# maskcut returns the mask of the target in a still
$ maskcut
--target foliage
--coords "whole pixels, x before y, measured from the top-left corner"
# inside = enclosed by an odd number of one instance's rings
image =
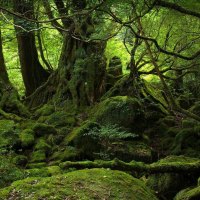
[[[89,130],[90,131],[84,134],[86,136],[90,136],[98,141],[104,142],[107,141],[114,141],[128,139],[132,139],[137,137],[139,136],[133,133],[130,133],[126,131],[125,131],[120,127],[116,125],[111,124],[107,124],[109,125],[102,126],[101,125],[99,130],[97,127],[95,127]]]

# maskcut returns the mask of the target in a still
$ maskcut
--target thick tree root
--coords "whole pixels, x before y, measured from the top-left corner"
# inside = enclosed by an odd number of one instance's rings
[[[151,174],[154,173],[199,173],[200,171],[200,160],[198,160],[191,162],[182,163],[176,162],[162,163],[158,162],[150,164],[146,164],[141,162],[132,161],[128,163],[122,161],[118,159],[115,159],[111,161],[105,161],[101,160],[95,161],[85,161],[75,162],[67,161],[63,163],[59,164],[62,169],[77,168],[77,169],[92,168],[108,168],[116,170],[136,172],[143,172]]]

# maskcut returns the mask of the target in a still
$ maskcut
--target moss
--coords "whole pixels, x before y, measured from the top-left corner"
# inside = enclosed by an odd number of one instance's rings
[[[147,186],[148,186],[152,189],[157,192],[159,196],[165,196],[166,199],[171,199],[176,193],[182,189],[187,187],[195,183],[196,181],[196,174],[194,171],[192,174],[192,165],[194,165],[193,168],[195,168],[195,166],[199,165],[200,160],[196,158],[192,158],[183,156],[169,156],[163,159],[162,159],[155,163],[151,164],[151,167],[155,167],[160,168],[161,172],[163,167],[169,166],[174,170],[170,170],[173,172],[171,173],[157,173],[150,175],[147,182]],[[179,172],[181,172],[181,166],[185,167],[187,166],[189,170],[190,168],[190,173],[176,173],[175,171],[175,166],[179,166],[180,170]]]
[[[185,182],[184,184],[185,179],[184,176],[174,173],[157,173],[159,174],[150,175],[150,176],[147,181],[147,186],[153,190],[161,197],[165,196],[167,199],[171,199],[179,190],[185,187]]]
[[[46,155],[44,150],[37,150],[32,153],[30,162],[34,163],[35,162],[41,162],[46,160]]]
[[[50,124],[58,128],[68,126],[72,127],[75,123],[75,119],[74,116],[69,114],[69,113],[62,111],[58,111],[56,112],[55,112],[48,117],[45,121],[45,123]]]
[[[14,164],[15,164],[19,166],[24,166],[22,167],[26,166],[26,165],[28,161],[28,160],[27,156],[22,155],[19,155],[15,156],[13,160]]]
[[[53,126],[42,123],[36,123],[33,128],[34,133],[35,131],[36,136],[42,136],[52,134],[57,134],[57,132],[55,128]]]
[[[47,153],[51,148],[51,147],[46,141],[44,138],[39,138],[37,141],[36,145],[34,147],[35,150],[42,150]]]
[[[73,142],[75,143],[79,142],[80,139],[82,139],[83,135],[88,132],[89,132],[90,129],[94,128],[98,128],[100,127],[99,124],[92,121],[86,121],[84,122],[83,122],[81,126],[77,128],[75,128],[71,131],[72,132],[68,134],[65,139],[65,144],[69,144]]]
[[[33,146],[34,142],[34,131],[31,129],[26,129],[22,131],[19,135],[19,136],[21,143],[22,147],[24,148]]]
[[[95,121],[103,125],[110,124],[118,125],[118,126],[133,130],[137,132],[138,134],[142,132],[144,129],[145,124],[143,120],[140,119],[144,119],[144,115],[142,106],[138,99],[129,97],[127,96],[115,96],[117,97],[112,97],[105,100],[99,103],[91,112],[91,118]]]
[[[57,160],[64,161],[71,160],[69,161],[74,160],[79,157],[79,152],[75,147],[69,146],[67,146],[63,149],[65,150],[61,150],[59,149],[55,150],[55,151],[49,159],[51,160],[49,161]]]
[[[0,155],[0,188],[3,187],[5,187],[12,183],[12,182],[16,180],[22,179],[26,176],[24,176],[24,171],[17,166],[15,164],[13,161],[13,156],[15,155],[4,155],[6,156]]]
[[[195,102],[195,104],[188,110],[191,111],[193,113],[197,114],[198,116],[200,113],[200,101],[199,101]]]
[[[152,150],[149,146],[142,142],[136,141],[120,141],[118,142],[113,142],[108,151],[109,158],[113,159],[116,158],[128,162],[133,160],[137,161],[141,161],[147,163],[153,162],[152,161]]]
[[[182,154],[182,155],[199,157],[200,150],[199,146],[200,147],[199,135],[200,131],[200,126],[192,126],[194,127],[186,128],[182,128],[176,135],[171,147],[171,153],[174,154],[178,155]]]
[[[36,116],[34,117],[44,116],[48,116],[52,114],[54,111],[55,113],[55,107],[54,106],[49,104],[46,104],[44,105],[40,108],[36,110],[34,114]]]
[[[28,163],[26,167],[28,169],[38,168],[42,168],[47,166],[46,162],[39,162],[35,163]]]
[[[157,199],[151,191],[145,186],[143,182],[123,172],[103,169],[92,169],[90,170],[86,169],[67,173],[63,175],[54,176],[45,178],[33,177],[35,178],[29,178],[19,181],[14,182],[10,187],[0,190],[0,199],[4,200],[8,199],[13,195],[19,199],[31,199],[33,200],[46,198],[47,199],[79,199],[86,200],[99,199],[122,200],[136,200],[146,200],[150,199],[155,200]]]
[[[14,121],[10,120],[0,120],[0,150],[13,149],[18,148],[20,145],[18,134],[16,129],[15,131],[15,125]]]
[[[59,166],[50,166],[50,167],[34,168],[25,170],[26,177],[49,177],[55,175],[61,174],[62,172]]]
[[[200,185],[199,187],[191,188],[192,187],[183,190],[178,193],[175,197],[174,200],[199,200],[200,198]]]

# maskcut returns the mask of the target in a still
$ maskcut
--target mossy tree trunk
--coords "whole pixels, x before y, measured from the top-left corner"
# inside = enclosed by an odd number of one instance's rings
[[[20,18],[14,17],[16,34],[18,43],[18,49],[21,67],[21,70],[23,79],[25,86],[26,92],[26,96],[28,96],[34,92],[40,85],[46,81],[49,75],[49,74],[42,66],[39,61],[37,50],[35,42],[35,37],[34,32],[31,30],[34,29],[34,24],[30,23],[25,20]],[[26,1],[24,0],[15,0],[13,1],[14,5],[14,12],[19,13],[25,17],[30,19],[34,19],[34,10],[33,1],[31,0]]]
[[[37,90],[30,100],[30,106],[34,107],[40,105],[45,102],[49,100],[53,99],[54,103],[61,105],[65,101],[69,102],[75,106],[76,108],[93,104],[95,102],[102,96],[104,89],[104,81],[106,64],[104,56],[105,42],[90,42],[86,41],[94,31],[94,27],[92,19],[89,15],[81,15],[71,19],[63,22],[63,27],[69,31],[63,33],[63,44],[60,57],[58,68],[56,72],[49,79],[48,84],[45,85]],[[73,0],[71,5],[70,12],[77,12],[81,11],[86,8],[86,1],[77,1]],[[65,4],[58,4],[57,0],[56,3],[60,16],[63,13],[64,8],[60,8]],[[40,100],[38,102],[38,96],[40,96]]]
[[[6,118],[15,119],[19,119],[18,117],[11,114],[10,116],[7,112],[13,113],[25,116],[29,116],[29,113],[25,106],[20,102],[19,97],[17,91],[13,86],[9,80],[4,59],[3,52],[2,41],[1,32],[1,28],[0,31],[0,115]]]

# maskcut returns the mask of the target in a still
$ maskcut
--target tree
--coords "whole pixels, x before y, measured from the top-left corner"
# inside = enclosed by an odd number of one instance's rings
[[[18,117],[5,113],[7,112],[14,113],[19,115],[26,116],[26,117],[29,116],[29,112],[28,111],[22,103],[20,102],[17,90],[16,90],[10,82],[8,76],[4,59],[3,52],[2,42],[1,29],[0,30],[0,115],[2,115],[6,118],[13,119],[19,119]]]
[[[52,99],[57,103],[68,101],[76,107],[91,105],[100,98],[104,90],[104,80],[106,63],[103,55],[105,46],[105,42],[86,41],[94,31],[95,27],[91,12],[99,4],[93,4],[91,8],[86,1],[80,1],[73,0],[68,8],[62,1],[55,1],[58,13],[62,19],[62,24],[63,44],[60,56],[58,68],[54,74],[49,78],[48,83],[39,88],[30,98],[30,105],[38,105]],[[47,12],[51,13],[49,5],[47,2],[43,2]],[[68,17],[69,13],[72,13],[73,17]]]
[[[46,81],[49,75],[49,73],[44,69],[40,63],[38,56],[37,49],[35,43],[35,37],[34,32],[30,29],[34,29],[34,23],[30,23],[23,19],[16,16],[14,16],[14,19],[16,34],[18,42],[18,49],[21,66],[21,70],[26,91],[26,96],[28,96],[32,94],[38,87]],[[13,2],[14,8],[14,12],[15,12],[29,19],[34,19],[34,2],[29,0],[30,1],[18,0],[14,0]]]

